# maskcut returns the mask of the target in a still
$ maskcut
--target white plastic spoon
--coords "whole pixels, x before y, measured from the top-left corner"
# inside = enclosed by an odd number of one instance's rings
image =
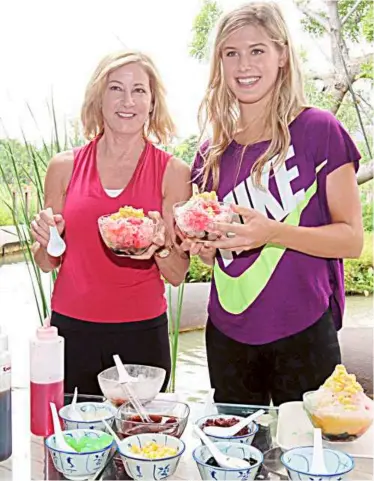
[[[324,461],[322,440],[321,429],[317,428],[314,428],[314,440],[313,453],[312,462],[310,470],[310,474],[319,474],[323,475],[328,474],[328,472]]]
[[[138,378],[130,376],[127,372],[118,354],[115,355],[113,355],[113,357],[115,364],[116,365],[119,377],[118,381],[121,383],[134,382],[138,382]]]
[[[60,450],[68,452],[77,452],[65,441],[59,420],[57,411],[56,406],[53,402],[50,402],[50,406],[51,410],[55,436],[57,448]]]
[[[206,446],[209,450],[212,455],[215,459],[220,467],[224,468],[233,469],[247,469],[251,466],[246,460],[228,456],[222,453],[197,425],[194,425],[194,429],[196,433]]]
[[[80,421],[84,421],[84,419],[81,413],[77,407],[76,404],[77,403],[78,389],[79,388],[75,387],[74,393],[71,405],[69,410],[69,414],[70,414],[72,420]]]
[[[245,418],[238,423],[234,425],[229,427],[209,426],[205,427],[204,430],[205,433],[211,436],[224,437],[234,437],[238,432],[244,428],[253,421],[264,414],[266,412],[261,409]]]
[[[55,257],[59,257],[64,253],[66,249],[66,245],[64,241],[61,237],[58,231],[56,226],[49,226],[50,234],[50,238],[47,247],[47,252],[50,256]],[[47,208],[48,213],[53,217],[53,212],[52,208]]]
[[[127,396],[141,418],[143,422],[152,423],[152,421],[145,409],[128,383],[135,379],[137,382],[137,378],[129,376],[119,356],[115,354],[113,357],[116,365],[119,377],[118,381],[125,392]]]

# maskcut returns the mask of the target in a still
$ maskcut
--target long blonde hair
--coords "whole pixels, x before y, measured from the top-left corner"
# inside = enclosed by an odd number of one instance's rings
[[[285,66],[279,69],[278,76],[273,90],[270,114],[271,142],[266,150],[255,163],[252,170],[255,185],[260,186],[262,171],[267,161],[279,153],[275,166],[279,165],[285,161],[290,142],[289,124],[297,113],[305,106],[305,102],[301,70],[295,49],[290,40],[290,35],[282,13],[277,4],[270,2],[253,2],[242,6],[224,15],[219,23],[214,43],[214,48],[207,91],[199,109],[199,123],[202,137],[207,129],[207,125],[211,126],[212,134],[208,149],[201,153],[204,160],[202,172],[203,188],[207,186],[208,181],[212,176],[213,190],[217,189],[219,181],[220,158],[234,137],[237,130],[239,117],[239,103],[227,86],[224,79],[222,64],[222,45],[233,33],[242,28],[249,25],[261,26],[278,48],[285,48],[287,57]],[[243,156],[247,146],[243,147]]]
[[[91,139],[104,131],[104,123],[101,104],[104,91],[108,81],[109,74],[122,66],[132,63],[139,63],[144,69],[149,76],[152,99],[152,109],[148,121],[144,127],[143,135],[147,138],[154,137],[160,143],[167,145],[175,133],[175,126],[168,110],[166,103],[166,92],[157,70],[153,62],[150,57],[143,53],[135,51],[122,51],[117,53],[113,53],[106,56],[100,61],[87,86],[84,101],[81,112],[81,118],[86,138]]]

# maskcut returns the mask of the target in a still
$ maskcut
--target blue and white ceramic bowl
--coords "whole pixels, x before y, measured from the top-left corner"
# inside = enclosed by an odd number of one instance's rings
[[[78,481],[86,479],[96,474],[105,464],[114,442],[112,436],[106,446],[101,450],[90,452],[68,452],[58,449],[56,443],[55,435],[53,434],[46,439],[45,442],[53,461],[55,467],[57,471],[63,474],[65,478]],[[77,430],[63,431],[64,436],[70,436],[78,439],[83,436],[96,439],[101,437],[104,433],[96,430],[82,429]]]
[[[110,403],[94,402],[76,402],[76,408],[85,420],[81,421],[74,418],[74,412],[70,414],[71,404],[62,407],[59,411],[59,415],[63,422],[65,430],[84,429],[93,429],[101,431],[106,431],[106,428],[102,420],[104,419],[111,427],[113,426],[116,410]],[[98,416],[102,419],[97,419]]]
[[[183,441],[175,437],[162,434],[154,434],[148,433],[136,435],[123,439],[118,449],[127,474],[135,480],[160,480],[172,476],[176,470],[182,455],[185,450],[185,445]],[[151,459],[136,457],[137,455],[131,452],[131,447],[134,445],[140,448],[144,447],[149,442],[154,442],[161,446],[168,446],[177,449],[177,454],[166,458],[158,459]]]
[[[355,465],[353,459],[347,454],[341,451],[325,448],[323,449],[324,459],[328,474],[310,473],[310,468],[312,463],[313,451],[312,445],[307,447],[297,447],[285,452],[281,457],[281,461],[287,471],[290,480],[321,481],[339,481],[343,480],[346,474],[353,470]]]
[[[220,436],[213,436],[205,433],[211,441],[216,442],[221,442],[228,441],[232,443],[242,443],[250,445],[253,441],[254,437],[257,432],[259,428],[256,422],[251,422],[248,426],[248,434],[241,436],[228,437]],[[230,419],[235,418],[239,420],[239,421],[243,419],[243,417],[230,415],[216,414],[218,415],[212,415],[206,416],[197,420],[196,424],[205,432],[203,426],[207,420],[222,419]]]
[[[233,480],[240,481],[253,480],[255,477],[263,461],[263,454],[256,448],[247,444],[241,443],[221,442],[217,442],[216,445],[219,450],[226,455],[242,459],[248,459],[252,458],[256,460],[256,464],[251,465],[248,469],[230,469],[218,467],[214,467],[206,463],[212,456],[208,448],[204,445],[198,446],[193,452],[193,457],[197,465],[202,480],[230,481]]]

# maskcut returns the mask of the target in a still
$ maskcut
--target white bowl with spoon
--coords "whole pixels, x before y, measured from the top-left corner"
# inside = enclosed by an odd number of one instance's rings
[[[193,457],[199,470],[202,480],[210,480],[223,481],[243,479],[254,479],[263,461],[263,454],[256,448],[247,444],[234,443],[228,442],[211,442],[209,438],[196,425],[194,428],[196,433],[205,444],[197,447],[193,452]]]
[[[259,418],[265,411],[260,410],[247,417],[219,414],[206,416],[198,419],[196,423],[204,432],[212,442],[217,442],[229,441],[234,443],[251,444],[259,428],[255,420]],[[226,424],[229,427],[222,427]]]

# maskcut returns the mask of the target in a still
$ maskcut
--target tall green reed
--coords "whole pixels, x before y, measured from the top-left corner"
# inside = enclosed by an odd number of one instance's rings
[[[33,211],[29,209],[30,205],[26,203],[26,198],[24,194],[24,179],[26,178],[27,184],[36,196],[36,206],[44,206],[44,181],[48,160],[56,153],[60,151],[60,143],[55,110],[52,101],[51,114],[53,125],[51,140],[49,144],[42,138],[43,148],[40,150],[28,141],[23,130],[21,130],[24,150],[27,154],[29,170],[24,165],[20,164],[4,125],[3,129],[7,136],[2,143],[6,159],[10,165],[13,179],[12,187],[7,181],[5,169],[0,164],[0,177],[6,196],[3,195],[2,201],[9,211],[19,239],[21,244],[32,287],[40,324],[43,325],[44,320],[50,315],[50,300],[43,283],[42,272],[35,262],[32,251],[33,241],[31,235],[31,224],[33,216]],[[50,291],[56,276],[55,271],[50,274]],[[36,122],[30,106],[29,111]],[[15,196],[18,202],[12,202]]]
[[[168,308],[169,330],[169,334],[171,354],[171,366],[172,364],[169,386],[169,391],[175,392],[176,382],[176,374],[178,358],[179,346],[179,341],[180,325],[182,312],[184,293],[185,284],[184,282],[178,287],[177,294],[176,313],[174,313],[173,305],[172,300],[172,286],[168,283]]]

